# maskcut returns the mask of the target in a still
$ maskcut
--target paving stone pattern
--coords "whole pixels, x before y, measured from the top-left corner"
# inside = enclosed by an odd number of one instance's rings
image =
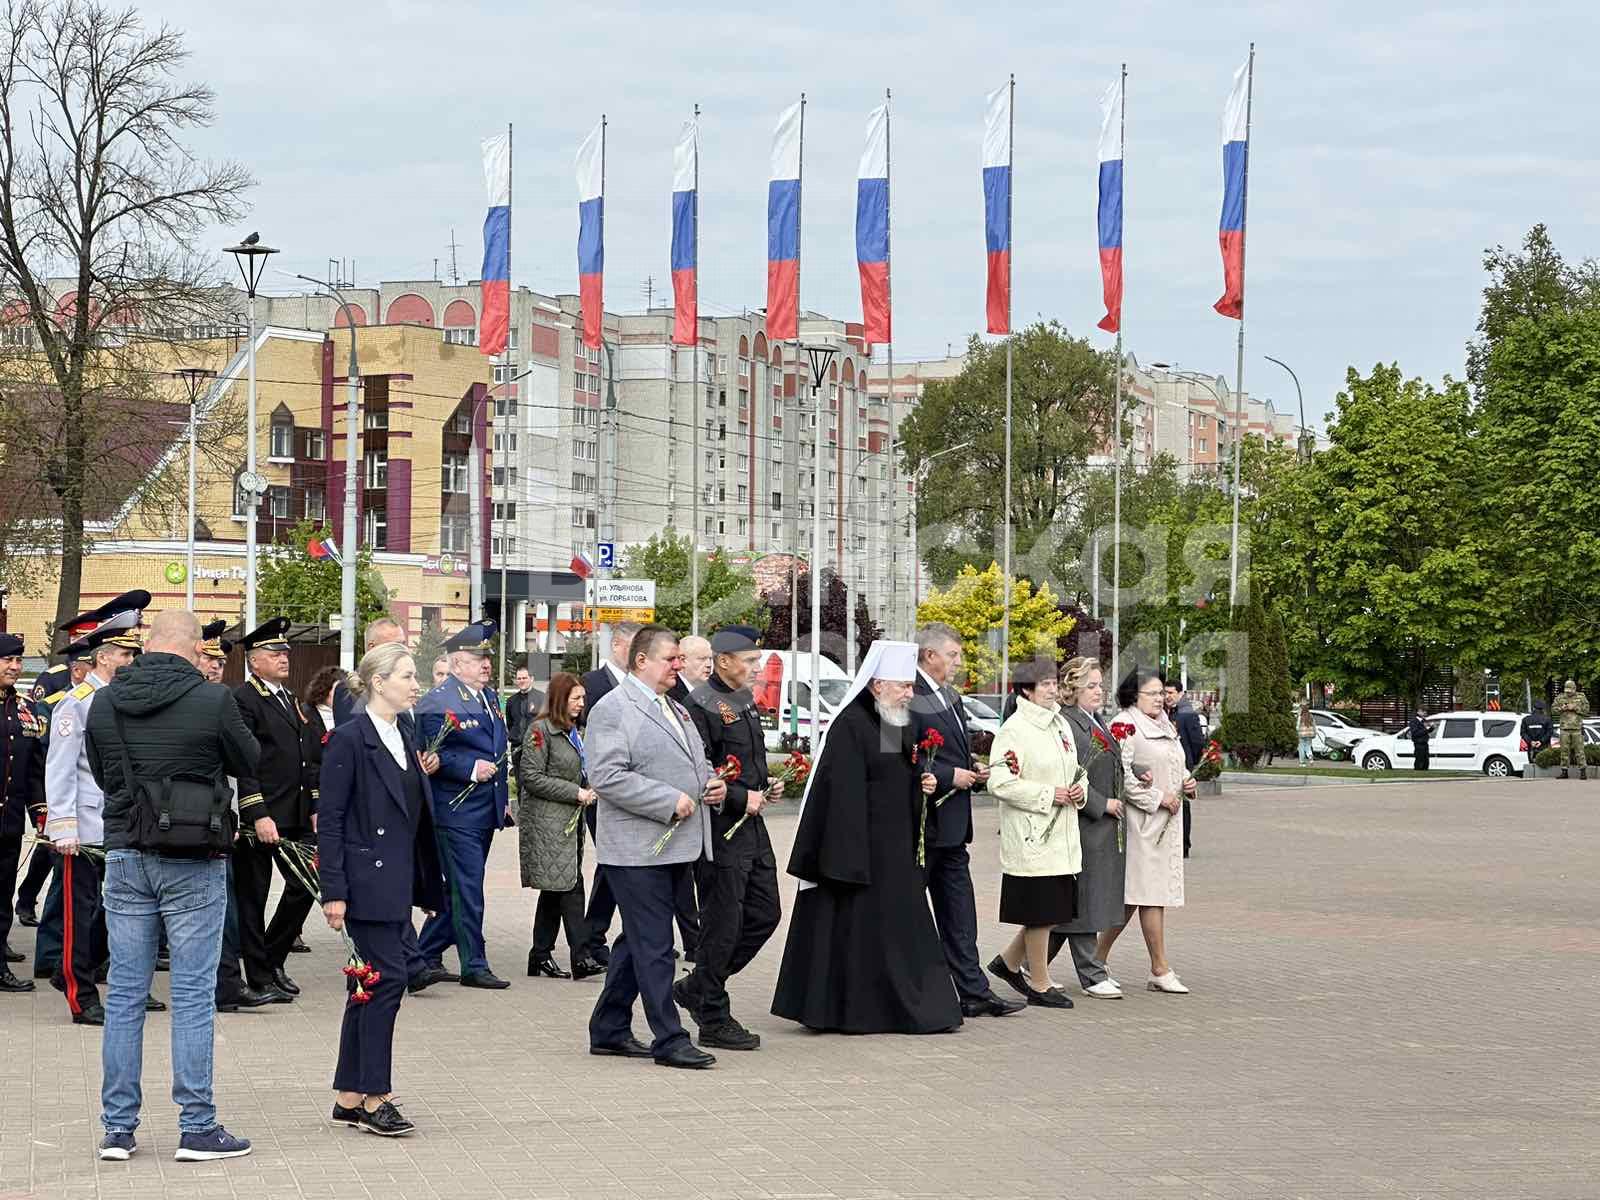
[[[881,1200],[904,1197],[1005,1198],[1600,1197],[1599,882],[1600,796],[1577,783],[1506,781],[1233,790],[1198,807],[1186,909],[1170,914],[1170,953],[1192,996],[1148,994],[1143,946],[1130,929],[1111,961],[1128,998],[972,1021],[954,1036],[849,1038],[813,1035],[767,1014],[783,933],[733,986],[735,1012],[765,1040],[757,1054],[722,1053],[713,1072],[682,1072],[586,1054],[586,1019],[600,984],[523,977],[533,896],[518,886],[515,833],[498,838],[490,868],[490,961],[514,986],[498,994],[442,985],[404,1003],[395,1071],[400,1104],[419,1134],[396,1143],[325,1123],[342,996],[338,939],[322,924],[307,925],[314,953],[289,962],[306,994],[294,1005],[218,1017],[215,1083],[225,1124],[256,1143],[253,1157],[219,1164],[175,1164],[176,1111],[169,1099],[167,1016],[148,1019],[141,1149],[129,1164],[97,1163],[99,1031],[73,1026],[57,992],[0,998],[0,1198],[411,1198]],[[998,926],[997,815],[980,809],[974,859],[985,962],[1012,932]],[[794,825],[788,811],[772,819],[782,862]],[[31,952],[31,931],[14,930],[13,944]]]

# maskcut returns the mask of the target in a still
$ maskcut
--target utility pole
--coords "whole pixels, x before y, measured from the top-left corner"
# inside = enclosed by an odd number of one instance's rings
[[[450,231],[450,240],[449,244],[450,256],[450,268],[452,285],[459,285],[460,281],[457,259],[457,252],[458,244],[455,237],[454,227]]]

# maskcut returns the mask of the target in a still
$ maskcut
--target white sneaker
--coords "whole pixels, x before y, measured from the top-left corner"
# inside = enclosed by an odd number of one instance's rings
[[[1096,998],[1113,999],[1123,998],[1123,993],[1120,986],[1108,978],[1084,989],[1086,995]]]
[[[1170,971],[1160,976],[1151,978],[1147,984],[1147,990],[1172,994],[1189,994],[1189,989],[1183,985],[1175,973]]]

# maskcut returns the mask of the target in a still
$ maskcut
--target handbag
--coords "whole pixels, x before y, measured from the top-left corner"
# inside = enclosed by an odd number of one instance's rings
[[[131,801],[129,811],[129,841],[131,848],[165,857],[206,858],[222,856],[231,850],[237,831],[237,816],[232,807],[232,792],[224,780],[183,773],[152,780],[139,778],[132,765],[123,714],[112,704],[112,711],[119,738],[124,774]]]

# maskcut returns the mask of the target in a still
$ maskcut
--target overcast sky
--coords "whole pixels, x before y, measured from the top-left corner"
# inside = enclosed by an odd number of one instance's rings
[[[219,4],[212,0],[162,0],[140,8],[188,32],[194,74],[216,88],[218,123],[194,139],[201,152],[240,158],[259,180],[247,225],[284,250],[280,266],[317,273],[329,258],[357,259],[359,282],[448,275],[452,229],[462,280],[477,278],[484,204],[479,139],[515,123],[514,282],[549,292],[576,291],[574,151],[603,110],[608,116],[606,296],[610,310],[642,309],[647,276],[670,295],[668,245],[672,142],[694,103],[702,105],[701,311],[722,314],[764,304],[766,158],[774,119],[803,89],[807,94],[802,306],[845,319],[860,319],[853,237],[855,174],[867,112],[893,88],[893,264],[897,358],[937,357],[982,327],[984,262],[979,144],[985,91],[1017,74],[1014,245],[1015,322],[1051,317],[1104,346],[1095,227],[1097,95],[1128,62],[1124,327],[1127,350],[1234,379],[1236,325],[1210,309],[1219,294],[1220,114],[1232,71],[1258,43],[1249,199],[1246,387],[1292,409],[1294,386],[1263,354],[1285,359],[1300,375],[1311,420],[1329,410],[1348,366],[1395,360],[1410,374],[1460,376],[1482,286],[1481,252],[1544,220],[1569,258],[1600,253],[1595,71],[1600,25],[1585,0],[1427,4],[1407,2],[1031,4],[807,3],[788,13],[769,5],[407,2]]]

